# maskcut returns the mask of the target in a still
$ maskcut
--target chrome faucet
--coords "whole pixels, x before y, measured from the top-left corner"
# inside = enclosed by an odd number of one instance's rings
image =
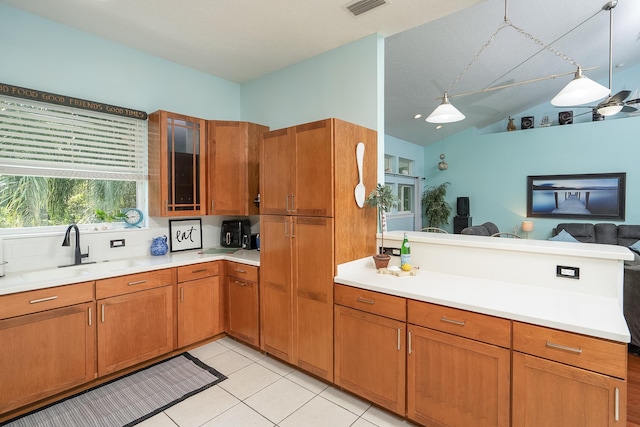
[[[89,247],[86,254],[82,254],[80,248],[80,233],[78,228],[76,224],[72,224],[66,229],[65,235],[62,246],[70,246],[70,233],[72,229],[75,231],[76,238],[75,242],[74,257],[74,264],[64,265],[58,267],[66,267],[71,266],[78,265],[82,264],[82,259],[89,257]]]

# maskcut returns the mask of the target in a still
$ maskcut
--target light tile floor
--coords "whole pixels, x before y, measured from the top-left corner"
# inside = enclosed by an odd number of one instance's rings
[[[190,351],[192,355],[226,375],[228,379],[172,407],[140,424],[141,427],[250,427],[296,427],[300,426],[309,427],[325,426],[336,427],[375,427],[416,426],[409,422],[353,396],[337,389],[271,357],[261,353],[230,338],[226,337]]]

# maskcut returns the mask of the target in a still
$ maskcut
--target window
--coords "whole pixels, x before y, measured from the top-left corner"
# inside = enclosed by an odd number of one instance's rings
[[[80,223],[103,222],[104,218],[96,214],[96,210],[103,210],[108,216],[120,213],[122,209],[132,207],[143,208],[146,202],[147,162],[147,121],[9,97],[0,97],[0,228],[14,228],[36,226],[65,225],[73,222]]]
[[[414,201],[414,185],[398,184],[398,196],[399,200],[398,207],[398,213],[409,213],[413,211]]]

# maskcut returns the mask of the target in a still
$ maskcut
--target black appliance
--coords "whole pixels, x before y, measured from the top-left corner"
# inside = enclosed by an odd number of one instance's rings
[[[222,222],[220,240],[220,244],[222,247],[241,248],[250,249],[250,240],[251,232],[249,220],[227,220]]]
[[[472,217],[468,216],[455,216],[454,219],[454,234],[461,234],[462,229],[473,226],[472,225]]]
[[[458,197],[457,200],[457,215],[460,216],[464,217],[469,216],[470,210],[469,197]]]

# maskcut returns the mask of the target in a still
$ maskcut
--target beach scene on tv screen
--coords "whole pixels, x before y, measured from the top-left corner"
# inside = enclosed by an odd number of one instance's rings
[[[532,213],[537,214],[580,215],[597,215],[614,216],[618,214],[619,204],[619,178],[599,178],[597,179],[584,179],[532,180]]]

